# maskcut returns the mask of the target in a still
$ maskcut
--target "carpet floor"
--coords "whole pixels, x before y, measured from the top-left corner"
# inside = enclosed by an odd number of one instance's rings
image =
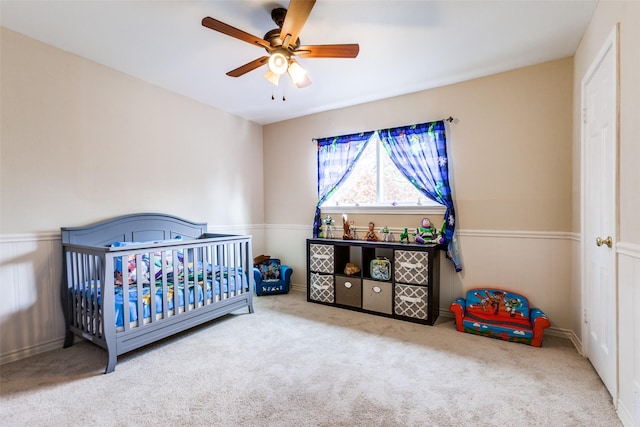
[[[427,326],[307,302],[304,292],[294,291],[289,294],[255,297],[255,314],[244,310],[119,357],[115,372],[104,376],[105,351],[77,337],[73,345],[0,366],[0,417],[3,426],[153,426],[157,425],[182,426],[615,426],[621,425],[608,392],[587,359],[579,355],[569,340],[546,335],[541,349],[457,332],[448,318]]]

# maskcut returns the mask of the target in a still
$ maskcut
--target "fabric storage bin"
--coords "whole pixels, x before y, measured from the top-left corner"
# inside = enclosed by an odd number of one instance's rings
[[[362,283],[360,278],[340,276],[335,276],[335,303],[355,307],[361,307],[362,303],[362,298],[361,293],[362,287]]]
[[[388,314],[392,314],[393,305],[392,302],[392,284],[389,282],[385,282],[369,280],[363,280],[362,304],[362,308],[368,310]]]
[[[411,284],[428,284],[428,252],[397,250],[394,255],[394,278],[396,282],[399,282]]]
[[[334,246],[332,245],[311,244],[309,248],[309,256],[310,270],[315,272],[324,273],[334,273]]]
[[[419,319],[428,319],[428,288],[424,286],[419,286],[403,284],[395,284],[394,311],[396,315]]]
[[[327,275],[312,273],[310,275],[310,282],[309,299],[321,302],[334,303],[334,279],[332,275]]]

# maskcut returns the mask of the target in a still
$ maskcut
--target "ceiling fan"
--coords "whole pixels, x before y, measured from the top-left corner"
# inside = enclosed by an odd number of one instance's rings
[[[310,13],[316,0],[290,0],[289,9],[279,8],[272,9],[271,16],[278,28],[268,31],[262,39],[210,17],[205,17],[202,21],[203,26],[265,49],[268,54],[252,61],[226,73],[230,77],[239,77],[267,63],[268,69],[264,77],[273,84],[277,86],[281,75],[287,72],[296,86],[300,88],[305,87],[311,84],[306,72],[295,59],[295,57],[309,58],[356,58],[359,52],[359,44],[301,45],[298,36]]]

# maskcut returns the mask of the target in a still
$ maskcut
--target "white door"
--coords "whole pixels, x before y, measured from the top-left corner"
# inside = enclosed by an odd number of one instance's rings
[[[617,117],[618,111],[617,86],[618,60],[616,27],[609,36],[605,44],[582,80],[582,98],[583,196],[583,263],[585,322],[583,330],[584,351],[612,396],[614,404],[617,400],[617,290],[616,269],[617,211],[617,150],[618,144]]]

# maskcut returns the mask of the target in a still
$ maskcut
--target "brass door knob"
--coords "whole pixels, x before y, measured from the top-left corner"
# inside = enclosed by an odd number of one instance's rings
[[[609,236],[605,239],[600,238],[602,237],[597,237],[596,240],[596,245],[599,247],[603,245],[605,245],[609,247],[610,249],[612,246],[612,240],[611,236]]]

